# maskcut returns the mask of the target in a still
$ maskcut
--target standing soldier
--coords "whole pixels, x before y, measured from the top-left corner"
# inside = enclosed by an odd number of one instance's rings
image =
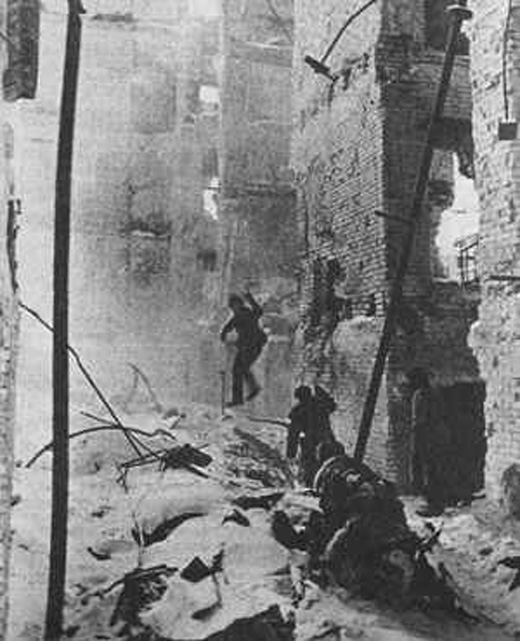
[[[443,405],[438,393],[431,385],[428,373],[419,367],[406,374],[412,393],[412,428],[413,450],[412,454],[416,462],[416,469],[427,504],[424,508],[417,511],[419,515],[427,517],[440,515],[444,510],[450,497],[452,471],[450,467],[451,441],[449,428],[442,413]]]
[[[337,409],[337,405],[333,397],[320,386],[315,384],[315,390],[314,397],[316,408],[318,424],[317,427],[321,442],[334,442],[335,438],[332,430],[330,416]]]
[[[230,295],[228,303],[233,315],[221,330],[220,337],[224,342],[228,333],[233,330],[237,333],[236,346],[237,350],[232,369],[232,399],[228,407],[243,405],[244,401],[244,383],[248,388],[247,400],[251,400],[259,394],[261,388],[251,370],[252,366],[259,356],[268,338],[258,323],[262,313],[262,309],[250,292],[245,292],[243,297],[236,294]]]
[[[294,395],[298,402],[291,410],[289,414],[290,422],[287,445],[287,457],[292,460],[300,449],[300,455],[302,479],[306,486],[312,487],[315,475],[320,466],[320,450],[325,443],[334,443],[334,438],[330,424],[330,414],[335,410],[336,406],[334,399],[321,387],[317,387],[314,396],[310,387],[306,386],[301,386],[295,389]]]

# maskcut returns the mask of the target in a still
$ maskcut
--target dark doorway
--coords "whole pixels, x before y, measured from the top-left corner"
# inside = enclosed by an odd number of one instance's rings
[[[435,411],[436,416],[442,417],[443,424],[448,427],[451,437],[447,445],[444,459],[450,463],[446,468],[446,477],[445,482],[449,490],[448,494],[455,501],[466,500],[484,487],[484,472],[486,452],[485,421],[484,414],[485,384],[481,382],[460,382],[450,386],[438,387],[436,398],[440,405]],[[414,488],[420,491],[417,461],[414,461]]]
[[[449,426],[452,438],[453,448],[455,498],[464,498],[483,488],[484,484],[484,471],[486,451],[485,420],[484,415],[485,385],[481,382],[472,383],[462,382],[449,387],[442,388],[446,419]]]

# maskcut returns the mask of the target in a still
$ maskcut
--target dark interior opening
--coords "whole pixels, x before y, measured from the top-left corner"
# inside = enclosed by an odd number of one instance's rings
[[[212,249],[202,249],[197,254],[197,260],[204,271],[210,272],[214,272],[217,267],[217,254],[216,250]]]
[[[450,494],[454,500],[465,500],[484,487],[484,474],[486,450],[485,421],[484,413],[485,387],[484,382],[460,382],[450,386],[446,386],[438,388],[442,409],[442,417],[449,429],[451,436],[451,442],[450,449],[446,451],[446,460],[451,461],[446,471],[446,475],[451,477],[444,480],[450,489]],[[416,474],[417,466],[414,464],[414,487],[418,490],[419,483]]]

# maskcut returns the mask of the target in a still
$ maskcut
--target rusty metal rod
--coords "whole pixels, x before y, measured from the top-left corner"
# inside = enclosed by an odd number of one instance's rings
[[[354,456],[357,462],[362,462],[365,454],[387,357],[390,347],[403,294],[403,286],[413,248],[417,227],[423,212],[423,203],[427,189],[434,148],[436,126],[442,116],[455,60],[456,50],[462,22],[472,16],[471,12],[460,2],[448,8],[451,18],[450,28],[440,81],[434,107],[431,115],[417,180],[409,218],[410,224],[407,228],[397,272],[391,289],[389,304],[365,402],[357,439]]]

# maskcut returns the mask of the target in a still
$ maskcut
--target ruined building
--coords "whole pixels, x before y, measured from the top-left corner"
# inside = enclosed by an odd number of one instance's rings
[[[77,112],[73,183],[71,275],[71,340],[94,371],[101,387],[124,402],[133,381],[128,362],[139,366],[149,376],[160,399],[174,390],[185,390],[194,376],[191,365],[195,334],[194,321],[203,316],[215,295],[218,230],[211,203],[204,203],[205,189],[217,172],[215,155],[219,126],[217,59],[219,43],[219,14],[207,15],[185,1],[133,3],[118,1],[85,3]],[[23,163],[21,178],[24,223],[20,236],[21,276],[24,302],[49,319],[52,299],[52,224],[60,91],[65,35],[66,5],[47,2],[42,10],[40,84],[39,99],[21,109],[19,134]],[[41,397],[43,408],[48,404],[50,336],[31,319],[23,317],[21,367],[29,388]],[[77,403],[85,399],[85,384],[73,369],[73,391]],[[27,415],[27,403],[21,402],[21,423]]]
[[[263,402],[280,406],[289,389],[291,323],[282,318],[287,304],[295,310],[296,270],[294,193],[289,177],[292,3],[276,1],[272,8],[262,0],[247,3],[186,0],[147,2],[115,0],[108,2],[85,2],[76,128],[73,188],[71,275],[71,339],[105,391],[124,406],[134,386],[130,363],[143,369],[161,402],[176,397],[206,402],[220,402],[220,371],[226,358],[218,339],[218,325],[224,320],[226,295],[233,289],[250,285],[269,305],[274,346],[261,364],[264,380],[273,380],[267,370],[283,371],[281,386],[275,382]],[[59,100],[65,30],[65,6],[57,2],[46,2],[42,10],[40,88],[38,99],[21,110],[17,132],[23,162],[21,177],[24,223],[20,238],[21,274],[24,301],[48,319],[51,311],[52,220]],[[21,369],[31,391],[49,414],[50,337],[33,319],[23,317]],[[73,399],[79,405],[91,397],[82,380],[73,369]],[[30,410],[22,397],[20,404],[20,424],[31,423]],[[41,443],[43,432],[33,438]]]
[[[234,253],[228,287],[235,287],[247,282],[260,283],[276,277],[293,279],[296,263],[293,248],[296,243],[294,208],[294,195],[289,167],[289,157],[291,129],[291,89],[293,18],[292,1],[286,0],[270,4],[262,0],[246,3],[236,0],[228,0],[223,3],[223,24],[222,135],[222,192],[221,205],[225,218],[234,221],[234,247],[229,250]]]
[[[481,203],[479,268],[481,281],[482,295],[478,321],[471,336],[471,343],[478,357],[480,369],[486,382],[486,425],[488,448],[486,463],[486,481],[493,497],[497,497],[504,473],[513,464],[520,462],[520,309],[519,287],[520,267],[520,220],[519,209],[520,197],[519,150],[518,131],[510,135],[499,134],[501,124],[514,123],[520,119],[520,39],[520,7],[517,2],[498,8],[492,0],[471,3],[474,14],[471,26],[471,46],[474,134],[476,157],[476,181]]]
[[[329,385],[339,400],[336,429],[349,450],[353,448],[401,246],[428,123],[440,75],[447,29],[446,2],[431,1],[385,0],[373,4],[350,26],[327,61],[335,80],[316,74],[303,60],[307,54],[319,59],[346,19],[344,6],[327,0],[319,4],[303,0],[295,2],[294,108],[293,160],[298,194],[298,213],[303,245],[302,321],[299,334],[300,370],[303,380],[318,378]],[[468,36],[462,33],[444,117],[438,131],[425,208],[404,290],[405,296],[382,384],[367,454],[367,462],[404,487],[411,485],[409,397],[403,387],[404,374],[413,367],[426,367],[443,390],[456,424],[462,481],[474,487],[481,485],[484,456],[483,387],[476,358],[466,341],[471,327],[477,318],[479,290],[474,271],[474,242],[466,233],[475,227],[476,211],[460,211],[458,183],[471,191],[474,169]],[[446,241],[446,215],[457,215],[457,223]],[[351,15],[365,3],[353,1],[346,12]]]
[[[446,37],[446,1],[381,0],[366,10],[344,34],[327,62],[336,80],[316,75],[304,61],[305,55],[321,56],[347,16],[363,5],[356,1],[347,9],[325,0],[320,6],[305,0],[131,2],[86,2],[78,107],[74,189],[72,275],[72,339],[111,396],[124,403],[133,383],[128,361],[143,368],[162,399],[176,394],[208,402],[220,401],[220,374],[226,360],[216,336],[228,292],[248,285],[263,297],[271,340],[258,366],[265,389],[257,409],[278,414],[287,410],[292,380],[322,379],[341,402],[336,422],[339,436],[353,446],[399,252],[441,64]],[[514,419],[517,391],[513,364],[515,283],[488,279],[514,272],[514,142],[497,142],[495,127],[502,114],[500,37],[504,26],[492,7],[483,4],[460,41],[446,112],[439,128],[424,217],[405,287],[406,297],[385,373],[367,460],[403,486],[411,484],[409,400],[402,384],[405,371],[416,366],[428,367],[452,404],[459,426],[459,451],[470,451],[466,474],[475,486],[482,482],[484,451],[484,381],[487,385],[488,476],[496,485],[506,465],[515,460],[508,425]],[[62,4],[48,1],[42,9],[40,91],[36,101],[25,104],[12,119],[16,152],[21,159],[18,189],[24,215],[20,238],[20,277],[24,301],[49,319],[51,298],[51,243],[56,137],[65,23]],[[49,411],[50,341],[46,332],[27,317],[23,323],[21,365],[29,389]],[[509,90],[513,96],[516,14],[513,6],[507,54],[512,69]],[[30,404],[20,400],[21,424],[30,422]],[[498,303],[508,321],[505,331],[494,310]],[[74,390],[85,390],[82,380],[74,378]],[[511,402],[498,395],[504,384]],[[480,26],[491,19],[493,33]],[[504,174],[512,178],[499,187]]]
[[[224,294],[249,286],[261,295],[265,308],[263,322],[272,337],[258,365],[264,392],[255,403],[258,409],[275,415],[285,413],[290,402],[293,364],[293,336],[298,317],[297,279],[299,267],[299,238],[296,219],[295,196],[290,169],[293,29],[293,0],[248,0],[226,0],[222,3],[223,17],[222,120],[221,217],[224,230],[225,250],[222,278]]]

